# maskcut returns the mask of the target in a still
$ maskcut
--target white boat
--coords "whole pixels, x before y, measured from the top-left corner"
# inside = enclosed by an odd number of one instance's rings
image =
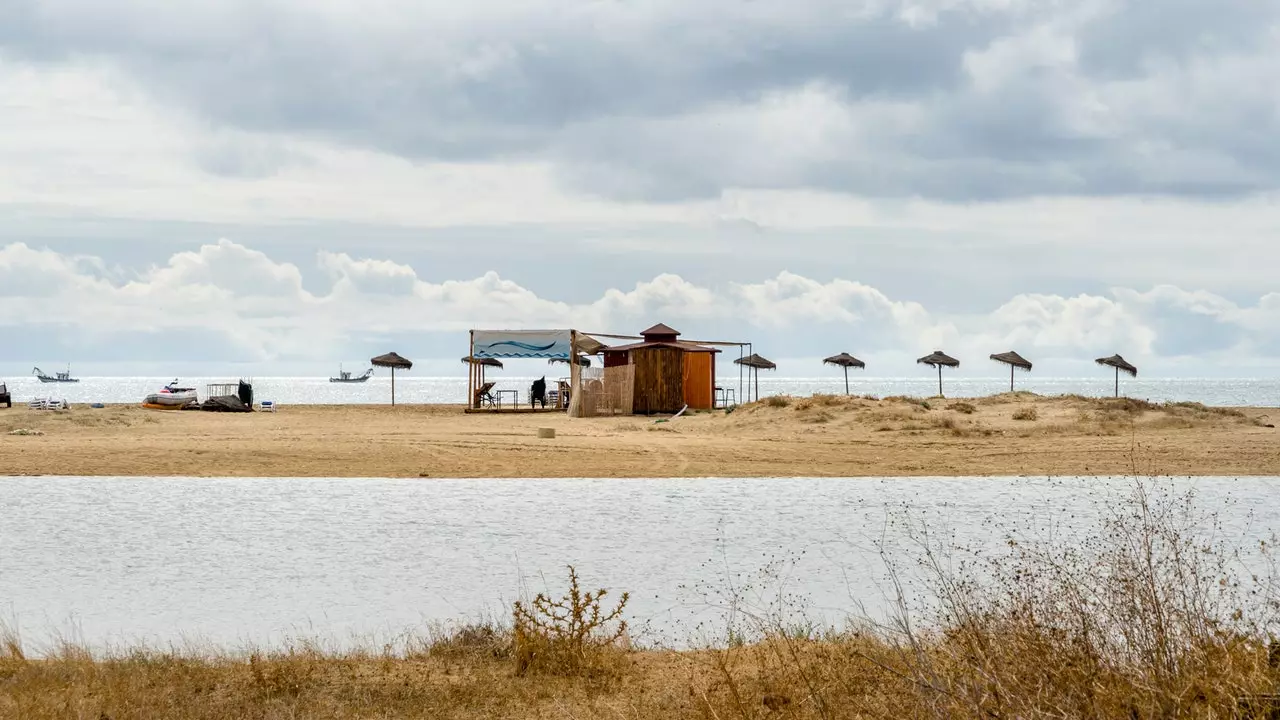
[[[365,383],[373,374],[373,369],[369,368],[364,374],[355,376],[349,371],[342,370],[340,365],[340,372],[338,377],[330,377],[329,380],[332,383]]]
[[[188,390],[170,391],[166,390],[147,395],[143,402],[143,406],[155,409],[179,409],[198,402],[196,390]]]
[[[42,383],[78,383],[79,379],[70,377],[69,366],[66,372],[58,371],[52,376],[46,374],[38,367],[33,368],[33,372]]]

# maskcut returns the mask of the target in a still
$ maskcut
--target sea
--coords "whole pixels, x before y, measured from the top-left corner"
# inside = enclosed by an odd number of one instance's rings
[[[1120,391],[1125,396],[1157,402],[1189,401],[1218,406],[1280,406],[1280,378],[1121,378]],[[279,404],[384,404],[391,401],[391,377],[380,375],[358,384],[330,383],[326,377],[251,377],[256,400],[271,400]],[[30,376],[7,379],[15,403],[37,398],[64,399],[72,403],[135,403],[172,381],[172,377],[83,377],[79,383],[42,383]],[[396,402],[408,404],[465,404],[467,393],[466,377],[418,377],[400,373],[395,382]],[[1102,397],[1114,395],[1114,378],[1105,373],[1090,377],[1057,377],[1019,376],[1016,388],[1045,395],[1075,394]],[[936,375],[908,377],[858,377],[850,382],[850,393],[883,397],[899,395],[926,397],[938,395]],[[759,377],[758,396],[784,395],[843,394],[845,389],[842,377],[768,377]],[[979,397],[1008,392],[1008,375],[988,378],[962,377],[944,379],[944,393],[949,397]],[[743,402],[755,391],[734,375],[719,379],[718,385],[731,391],[734,401]],[[534,377],[491,376],[498,384],[497,389],[516,389],[524,399]],[[237,377],[181,377],[181,385],[196,388],[203,399],[208,384],[235,382]]]
[[[618,479],[484,479],[96,478],[51,476],[0,478],[0,624],[20,633],[29,650],[38,653],[66,640],[99,649],[112,647],[201,648],[283,647],[307,639],[331,647],[378,647],[409,635],[425,636],[440,622],[509,618],[511,601],[542,591],[561,595],[570,563],[587,586],[631,593],[627,611],[636,639],[665,645],[723,640],[733,619],[776,612],[800,622],[838,626],[850,617],[884,618],[899,587],[911,598],[927,598],[929,564],[920,562],[926,549],[941,566],[1009,552],[1009,541],[1086,548],[1099,537],[1102,519],[1131,510],[1137,480],[1104,478]],[[1269,564],[1253,553],[1280,528],[1280,477],[1219,477],[1142,480],[1157,515],[1190,492],[1196,510],[1178,524],[1212,542],[1239,549],[1243,571],[1265,575]]]

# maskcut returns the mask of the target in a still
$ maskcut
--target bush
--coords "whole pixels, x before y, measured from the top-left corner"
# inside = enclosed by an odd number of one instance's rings
[[[1023,408],[1016,411],[1012,414],[1012,419],[1018,421],[1036,421],[1038,418],[1038,411],[1036,407],[1032,406],[1031,407]]]
[[[966,415],[975,413],[977,409],[973,404],[961,401],[952,403],[947,406],[946,408]]]
[[[766,406],[774,408],[783,408],[788,407],[791,403],[791,399],[786,396],[779,395],[775,396],[769,396],[763,401]]]
[[[568,566],[569,588],[566,595],[556,601],[541,592],[528,604],[518,601],[513,604],[513,643],[517,676],[532,672],[573,675],[593,672],[601,668],[604,654],[626,635],[628,626],[621,616],[629,600],[629,593],[624,592],[612,610],[601,604],[609,592],[604,588],[594,592],[582,590],[574,566]]]

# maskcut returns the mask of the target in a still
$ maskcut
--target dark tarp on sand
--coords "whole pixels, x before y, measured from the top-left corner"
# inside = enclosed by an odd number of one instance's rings
[[[200,410],[214,412],[252,412],[251,408],[242,402],[238,397],[229,395],[210,398],[203,402],[200,406]]]

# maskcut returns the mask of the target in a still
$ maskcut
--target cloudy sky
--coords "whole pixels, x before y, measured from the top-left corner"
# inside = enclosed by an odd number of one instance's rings
[[[846,350],[864,357],[878,375],[913,375],[912,359],[939,347],[963,359],[968,374],[998,374],[985,355],[1014,347],[1050,373],[1088,372],[1087,359],[1119,351],[1153,376],[1269,373],[1280,369],[1280,143],[1280,3],[1275,0],[476,0],[455,4],[400,0],[0,0],[0,372],[64,363],[110,371],[204,363],[311,369],[394,349],[414,358],[458,358],[469,327],[562,327],[633,332],[661,320],[701,339],[751,339],[764,355],[796,361],[788,375],[813,374],[803,360]]]

